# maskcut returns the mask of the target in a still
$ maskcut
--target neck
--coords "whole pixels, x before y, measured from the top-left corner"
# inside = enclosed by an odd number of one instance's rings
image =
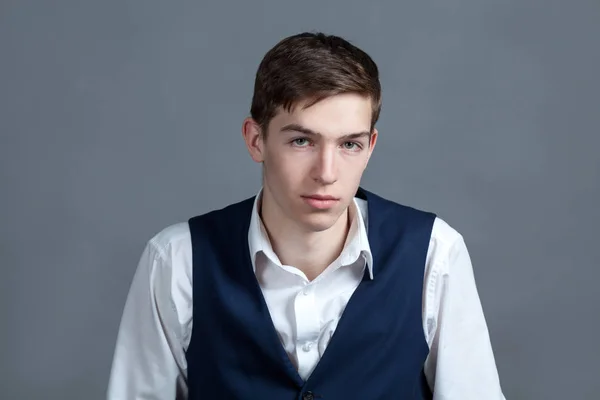
[[[263,195],[259,207],[261,219],[269,237],[273,249],[283,264],[292,266],[302,271],[309,280],[313,280],[323,272],[340,254],[344,247],[351,223],[349,209],[344,212],[332,227],[323,231],[315,232],[304,229],[295,222],[285,217],[269,197]]]

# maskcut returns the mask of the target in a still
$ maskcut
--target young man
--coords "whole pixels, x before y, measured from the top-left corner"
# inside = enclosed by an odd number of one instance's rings
[[[382,103],[377,66],[367,54],[339,37],[304,33],[284,39],[266,54],[257,72],[250,117],[243,122],[243,136],[252,159],[263,166],[263,183],[256,196],[164,229],[149,241],[143,253],[129,293],[119,331],[108,392],[108,400],[171,399],[394,399],[501,400],[503,396],[467,249],[461,235],[435,215],[386,200],[358,186],[377,142],[378,132],[375,127]]]

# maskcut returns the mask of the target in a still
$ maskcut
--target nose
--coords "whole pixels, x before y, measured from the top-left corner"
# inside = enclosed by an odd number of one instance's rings
[[[335,183],[338,177],[337,166],[336,153],[335,149],[325,146],[320,149],[320,151],[316,154],[316,158],[312,172],[312,176],[314,180],[324,185],[329,185]]]

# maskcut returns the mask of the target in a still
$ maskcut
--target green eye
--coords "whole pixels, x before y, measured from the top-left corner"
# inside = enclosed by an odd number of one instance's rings
[[[298,138],[293,140],[293,144],[294,144],[300,147],[303,147],[308,144],[308,140],[305,138]]]
[[[359,143],[353,142],[345,142],[344,145],[345,149],[350,150],[359,150],[361,147]]]

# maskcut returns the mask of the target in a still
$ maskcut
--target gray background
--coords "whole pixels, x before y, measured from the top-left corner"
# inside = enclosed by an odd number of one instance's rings
[[[600,121],[600,1],[465,0],[413,1],[239,1],[235,2],[179,1],[0,1],[0,318],[0,399],[103,399],[118,325],[130,281],[145,241],[166,226],[257,193],[260,171],[247,154],[240,133],[242,119],[248,114],[254,74],[262,55],[282,37],[305,30],[319,30],[342,35],[370,53],[380,66],[385,97],[378,146],[362,185],[396,201],[436,212],[466,236],[507,399],[596,399],[600,390],[597,240],[600,223],[599,131]]]

